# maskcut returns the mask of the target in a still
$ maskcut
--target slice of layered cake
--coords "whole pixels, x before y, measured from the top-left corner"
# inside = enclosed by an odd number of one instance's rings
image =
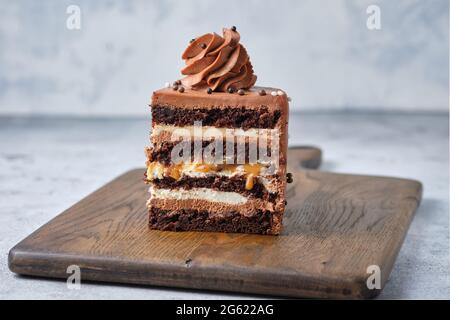
[[[149,224],[152,229],[176,231],[207,231],[252,233],[276,235],[280,233],[285,205],[288,99],[285,93],[279,89],[254,87],[256,78],[246,50],[240,43],[240,36],[235,27],[223,30],[223,37],[213,33],[204,35],[192,40],[182,57],[187,65],[181,72],[185,77],[153,93],[151,104],[152,118],[151,147],[146,149],[147,161],[146,182],[150,184],[150,198],[147,204],[149,211]]]

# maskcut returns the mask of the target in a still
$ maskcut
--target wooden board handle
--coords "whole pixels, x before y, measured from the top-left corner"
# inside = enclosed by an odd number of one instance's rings
[[[296,169],[299,167],[310,169],[317,169],[320,167],[322,160],[322,152],[320,148],[313,146],[291,146],[288,150],[288,168],[291,168],[291,170]]]

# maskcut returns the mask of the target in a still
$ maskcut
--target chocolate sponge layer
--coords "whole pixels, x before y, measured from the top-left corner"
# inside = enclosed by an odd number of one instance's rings
[[[268,107],[262,106],[257,109],[248,109],[244,107],[208,108],[210,109],[200,108],[187,109],[168,106],[152,105],[152,120],[154,124],[164,124],[178,126],[189,126],[194,125],[194,121],[202,121],[202,126],[212,126],[226,128],[241,128],[245,130],[252,128],[258,128],[271,129],[275,127],[281,116],[281,110],[275,110],[271,111]]]
[[[222,216],[212,216],[208,211],[196,210],[186,210],[172,211],[151,207],[149,210],[149,225],[151,229],[167,231],[196,231],[219,232],[241,233],[264,234],[268,235],[273,234],[278,234],[279,230],[279,226],[274,221],[272,213],[262,210],[255,215],[250,217],[243,216],[238,212],[230,212]]]

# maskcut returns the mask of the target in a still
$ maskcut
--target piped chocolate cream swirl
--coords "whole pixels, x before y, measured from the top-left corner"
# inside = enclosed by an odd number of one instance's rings
[[[183,53],[182,57],[185,61],[186,65],[180,72],[186,76],[181,81],[183,85],[189,88],[194,89],[210,88],[214,91],[228,91],[229,87],[235,90],[251,88],[255,83],[257,78],[253,71],[253,68],[246,50],[243,45],[239,43],[240,39],[239,33],[233,29],[229,29],[223,28],[223,38],[215,33],[209,33],[194,39]]]

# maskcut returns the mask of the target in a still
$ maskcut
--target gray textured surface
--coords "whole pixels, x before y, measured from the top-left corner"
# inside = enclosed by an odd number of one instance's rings
[[[280,86],[296,101],[301,101],[301,110],[344,109],[350,106],[363,109],[442,110],[448,110],[449,15],[449,0],[301,0],[227,0],[226,7],[209,0],[116,0],[112,1],[72,0],[26,0],[16,1],[0,0],[0,114],[103,114],[144,115],[146,111],[143,107],[151,94],[149,88],[157,88],[180,77],[181,55],[190,39],[208,32],[221,32],[221,27],[237,25],[258,77],[258,84]],[[67,7],[72,4],[79,5],[81,13],[81,30],[66,29]],[[369,30],[366,26],[368,5],[380,5],[381,30]]]
[[[34,119],[0,118],[0,298],[73,298],[77,299],[142,298],[191,298],[196,299],[219,298],[239,298],[243,295],[104,284],[82,284],[81,290],[68,290],[64,281],[34,279],[15,276],[7,269],[7,253],[11,247],[34,230],[77,201],[105,183],[127,170],[144,164],[143,149],[147,142],[149,120],[141,119],[118,120]],[[320,146],[324,151],[325,162],[322,170],[338,172],[394,176],[417,179],[424,183],[424,193],[423,202],[415,217],[381,298],[450,298],[449,261],[449,139],[448,115],[364,114],[337,113],[333,114],[296,114],[291,117],[290,144],[312,144]]]

